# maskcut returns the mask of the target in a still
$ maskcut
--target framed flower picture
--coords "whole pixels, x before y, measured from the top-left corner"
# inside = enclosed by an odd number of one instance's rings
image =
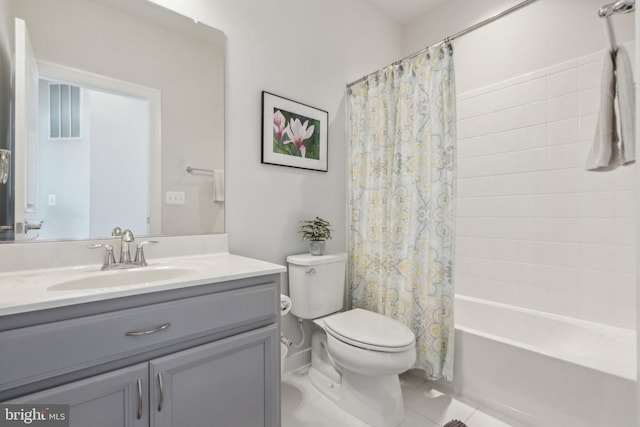
[[[262,163],[322,171],[326,172],[328,168],[328,112],[263,91],[262,96]]]

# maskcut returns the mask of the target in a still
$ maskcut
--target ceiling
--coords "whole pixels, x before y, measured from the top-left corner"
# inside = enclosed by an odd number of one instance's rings
[[[368,0],[385,14],[399,23],[403,24],[408,22],[417,17],[422,15],[446,2],[448,0]]]

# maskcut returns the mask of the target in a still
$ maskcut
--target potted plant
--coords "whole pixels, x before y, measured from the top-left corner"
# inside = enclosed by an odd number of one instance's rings
[[[302,240],[309,240],[309,248],[311,255],[322,256],[325,251],[325,242],[327,239],[331,239],[331,230],[329,222],[319,217],[314,218],[316,219],[301,221],[298,231],[302,236]]]

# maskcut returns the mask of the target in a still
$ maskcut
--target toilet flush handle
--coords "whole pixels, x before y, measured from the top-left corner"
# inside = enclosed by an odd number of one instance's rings
[[[307,273],[305,274],[312,276],[316,274],[316,272],[315,268],[311,268],[305,272]]]

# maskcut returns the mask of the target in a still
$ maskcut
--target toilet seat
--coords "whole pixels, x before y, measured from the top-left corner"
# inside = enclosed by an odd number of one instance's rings
[[[415,337],[412,331],[400,322],[377,313],[361,309],[355,309],[335,314],[324,318],[325,331],[335,338],[348,344],[361,348],[375,351],[395,353],[407,351],[415,346]]]

